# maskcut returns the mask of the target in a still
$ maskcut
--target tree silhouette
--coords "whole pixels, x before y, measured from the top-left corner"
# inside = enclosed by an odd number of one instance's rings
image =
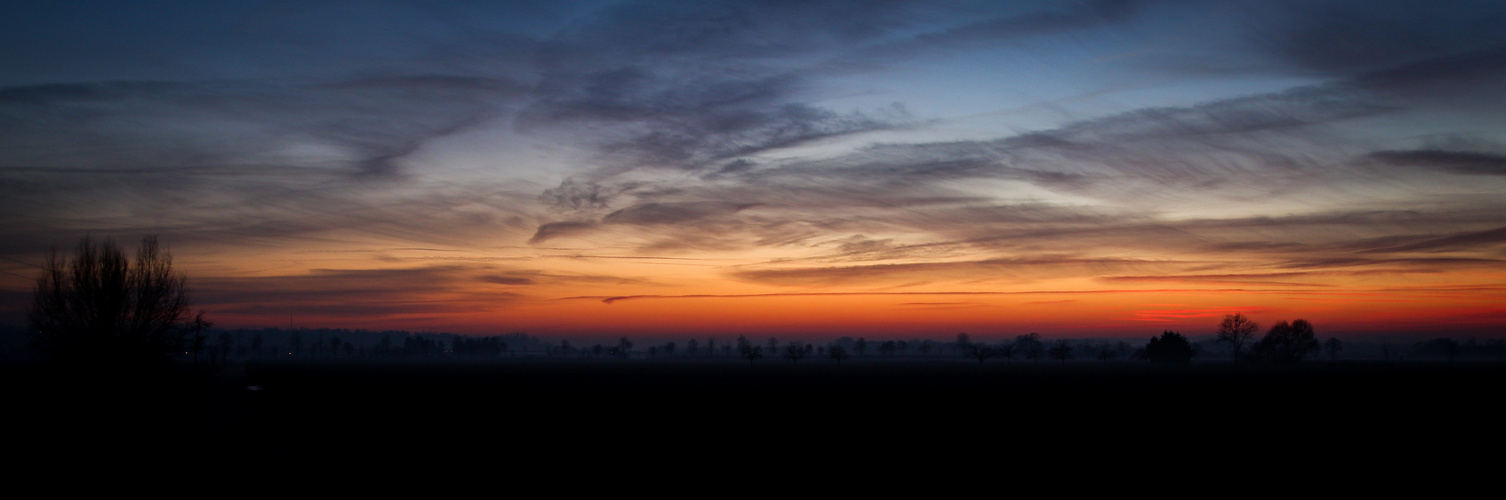
[[[1014,351],[1033,361],[1038,361],[1043,355],[1045,351],[1044,343],[1040,338],[1040,334],[1032,332],[1028,334],[1017,336],[1015,340]]]
[[[835,360],[839,366],[842,360],[849,358],[845,348],[840,345],[834,344],[826,347],[826,357]]]
[[[807,354],[807,350],[803,347],[796,343],[792,343],[788,345],[787,344],[783,357],[792,361],[792,363],[797,364],[800,359],[804,358]]]
[[[213,325],[202,319],[203,313],[202,311],[188,327],[189,350],[193,355],[192,361],[194,365],[198,365],[199,361],[199,355],[204,349],[208,338],[203,331]]]
[[[629,357],[633,344],[627,337],[621,337],[616,348],[616,355],[621,358],[625,359]]]
[[[994,348],[996,352],[996,357],[1004,358],[1007,362],[1013,359],[1014,356],[1017,351],[1017,345],[1013,342],[1004,342]]]
[[[1454,361],[1457,355],[1459,346],[1458,342],[1450,338],[1445,338],[1441,339],[1435,339],[1435,342],[1439,343],[1443,348],[1447,358],[1450,362]]]
[[[980,366],[988,359],[999,355],[999,350],[984,343],[976,343],[970,342],[964,347],[959,347],[966,356],[977,360]]]
[[[1167,330],[1163,332],[1159,338],[1153,336],[1144,349],[1146,358],[1152,363],[1173,364],[1185,364],[1189,363],[1195,352],[1187,339],[1179,333]]]
[[[27,317],[37,348],[54,359],[91,362],[103,361],[133,363],[165,361],[182,352],[183,338],[195,324],[208,328],[200,313],[198,323],[184,325],[189,306],[186,276],[173,270],[171,254],[159,247],[156,237],[144,237],[134,259],[128,259],[118,246],[109,240],[97,243],[85,236],[70,257],[61,256],[54,250],[47,259],[35,284]]]
[[[1276,364],[1292,364],[1298,362],[1309,353],[1320,349],[1320,343],[1316,340],[1314,330],[1309,322],[1303,319],[1298,319],[1288,324],[1285,320],[1275,324],[1254,348],[1251,354],[1253,359]]]
[[[1414,354],[1420,356],[1441,356],[1445,358],[1449,361],[1454,361],[1459,351],[1460,345],[1456,340],[1449,338],[1437,338],[1420,342],[1414,345],[1411,351]]]
[[[967,333],[958,333],[954,345],[954,350],[965,357],[977,360],[981,366],[986,359],[999,355],[999,351],[989,346],[985,343],[976,343],[971,341]]]
[[[1259,324],[1249,319],[1240,314],[1226,315],[1220,326],[1216,336],[1218,342],[1231,344],[1233,349],[1232,360],[1237,363],[1239,356],[1244,345],[1252,340],[1254,334],[1259,328]]]
[[[236,343],[236,338],[232,333],[222,331],[217,336],[217,342],[211,349],[211,363],[220,363],[228,360],[232,346]],[[190,324],[189,331],[206,329],[212,327],[212,323],[204,320],[202,311]]]
[[[1101,361],[1106,363],[1118,357],[1118,351],[1112,346],[1108,344],[1101,345],[1101,347],[1096,357]],[[1153,337],[1152,342],[1156,341]]]
[[[1072,358],[1074,349],[1068,340],[1059,340],[1049,351],[1050,357],[1063,363]]]
[[[1330,337],[1325,343],[1325,347],[1330,361],[1336,361],[1338,354],[1342,351],[1343,343],[1339,339]]]

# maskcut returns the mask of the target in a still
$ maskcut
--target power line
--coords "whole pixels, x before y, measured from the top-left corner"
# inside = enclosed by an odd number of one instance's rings
[[[9,261],[36,268],[43,269],[43,266],[26,262],[21,260],[6,256],[0,256],[0,259],[10,260]]]
[[[8,271],[0,270],[0,273],[6,274],[30,280],[36,279],[34,276],[31,277]]]

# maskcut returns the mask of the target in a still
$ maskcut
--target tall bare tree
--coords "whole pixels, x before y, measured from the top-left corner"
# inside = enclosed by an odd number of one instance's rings
[[[133,260],[111,241],[97,242],[85,236],[69,257],[55,251],[49,256],[34,286],[32,303],[28,310],[28,323],[34,333],[37,347],[54,358],[96,361],[108,360],[123,361],[165,360],[182,351],[184,336],[192,326],[185,324],[190,305],[185,275],[173,270],[171,254],[160,247],[156,238],[149,235],[143,239]],[[208,325],[199,314],[197,324]]]
[[[1236,313],[1225,317],[1221,323],[1217,335],[1217,342],[1230,343],[1233,349],[1232,360],[1237,363],[1243,346],[1253,340],[1253,335],[1259,328],[1259,324],[1240,314]]]

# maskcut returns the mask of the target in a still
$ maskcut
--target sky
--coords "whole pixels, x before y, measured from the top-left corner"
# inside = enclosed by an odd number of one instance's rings
[[[779,1],[603,2],[239,1],[22,1],[0,19],[0,319],[22,324],[31,284],[51,248],[67,251],[86,235],[132,247],[145,235],[158,235],[188,277],[195,304],[220,326],[395,329],[572,337],[750,335],[950,338],[962,330],[984,339],[1033,332],[1062,337],[1147,337],[1168,329],[1208,335],[1225,314],[1243,313],[1265,324],[1305,317],[1322,336],[1447,335],[1506,336],[1506,29],[1506,3],[1486,1]]]

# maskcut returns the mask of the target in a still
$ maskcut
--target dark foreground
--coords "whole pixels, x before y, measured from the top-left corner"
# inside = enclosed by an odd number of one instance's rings
[[[1262,368],[1209,365],[1154,367],[1141,364],[920,362],[778,363],[515,360],[504,363],[249,363],[218,370],[126,375],[65,373],[43,366],[7,366],[4,384],[11,398],[12,455],[35,457],[34,464],[67,463],[84,470],[101,467],[123,471],[132,478],[180,477],[207,482],[347,485],[375,481],[459,481],[498,477],[533,480],[617,474],[649,481],[782,475],[817,475],[847,467],[911,473],[1059,469],[1217,467],[1209,461],[1259,462],[1276,455],[1311,465],[1336,461],[1384,470],[1424,460],[1434,465],[1463,459],[1459,452],[1502,449],[1501,399],[1506,365],[1461,363],[1415,364],[1348,363]],[[862,480],[883,481],[882,473]]]

